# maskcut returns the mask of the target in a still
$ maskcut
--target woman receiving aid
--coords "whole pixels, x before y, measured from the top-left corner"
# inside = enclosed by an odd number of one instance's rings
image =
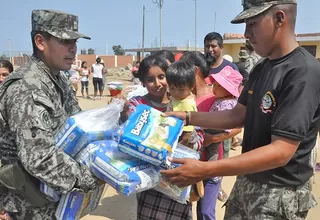
[[[239,96],[239,88],[241,84],[243,78],[241,74],[236,70],[229,66],[225,66],[219,73],[215,74],[211,74],[210,77],[213,82],[213,87],[212,91],[215,96],[215,99],[209,111],[211,112],[216,111],[221,111],[231,109],[233,109],[237,103],[237,99]],[[219,177],[215,177],[205,181],[205,188],[204,197],[198,202],[197,211],[198,220],[215,220],[215,214],[216,200],[218,196],[219,191],[222,179]],[[241,129],[223,130],[204,129],[205,133],[204,150],[205,160],[211,161],[218,159],[218,151],[222,141],[229,140],[236,135],[241,132]]]
[[[151,55],[141,61],[138,75],[142,84],[148,91],[147,95],[135,97],[129,100],[121,115],[121,120],[122,122],[126,121],[131,112],[135,111],[135,107],[140,104],[146,104],[160,111],[164,112],[167,110],[170,96],[167,91],[168,87],[166,77],[166,72],[169,66],[168,61],[161,56]],[[138,207],[137,208],[137,220],[161,220],[165,219],[172,220],[192,220],[192,207],[191,203],[186,204],[181,204],[171,199],[158,191],[152,190],[148,190],[137,194]],[[202,145],[203,137],[202,132],[197,131],[197,145]]]

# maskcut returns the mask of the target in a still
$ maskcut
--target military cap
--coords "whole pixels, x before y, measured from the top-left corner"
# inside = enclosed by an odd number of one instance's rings
[[[270,8],[275,5],[290,4],[297,4],[297,0],[242,0],[243,4],[243,11],[232,20],[231,23],[235,24],[240,23],[244,23],[246,19],[251,18],[258,15],[262,13]]]
[[[85,35],[78,32],[78,16],[67,13],[61,11],[49,10],[32,10],[32,31],[41,31],[46,32],[60,39],[76,39],[80,38],[91,39],[91,38]]]

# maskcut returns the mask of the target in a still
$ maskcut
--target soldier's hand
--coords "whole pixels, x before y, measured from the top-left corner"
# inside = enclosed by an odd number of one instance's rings
[[[195,184],[207,178],[205,172],[203,168],[205,166],[205,162],[193,159],[184,159],[170,158],[169,160],[173,163],[181,164],[182,165],[177,168],[168,170],[162,170],[160,171],[162,176],[167,180],[173,184],[178,186],[179,187],[184,187]]]

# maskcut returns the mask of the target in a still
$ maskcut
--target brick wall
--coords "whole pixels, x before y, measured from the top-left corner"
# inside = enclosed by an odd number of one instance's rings
[[[117,63],[118,67],[124,67],[128,65],[128,63],[133,64],[133,56],[117,56]]]
[[[124,67],[128,65],[129,64],[133,64],[134,62],[132,61],[138,59],[134,56],[113,56],[103,55],[99,56],[98,54],[98,56],[102,58],[107,68],[120,67]],[[96,62],[96,57],[97,55],[78,55],[78,60],[81,61],[85,61],[87,62],[89,67]],[[14,57],[14,64],[18,66],[20,66],[27,62],[29,59],[30,58],[26,56],[24,57]],[[117,65],[117,66],[114,65],[118,64]],[[117,58],[117,63],[116,61]]]
[[[106,67],[108,68],[109,67],[115,67],[115,56],[101,56],[100,55],[101,59],[103,59],[104,62]]]
[[[117,67],[124,67],[128,65],[129,63],[132,64],[133,64],[133,59],[136,59],[136,57],[132,56],[118,56],[98,55],[104,62],[106,66],[110,68],[115,67],[116,67],[115,65],[117,64]],[[89,67],[90,66],[96,62],[96,55],[78,55],[78,60],[85,61],[87,61]],[[117,62],[116,61],[117,58]]]

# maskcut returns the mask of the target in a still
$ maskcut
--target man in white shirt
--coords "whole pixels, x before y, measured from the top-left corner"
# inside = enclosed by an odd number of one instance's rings
[[[104,66],[105,65],[101,64],[101,58],[97,56],[96,63],[92,65],[93,82],[94,90],[94,100],[96,100],[96,98],[98,90],[99,90],[100,97],[97,99],[101,100],[103,92],[103,80]]]

